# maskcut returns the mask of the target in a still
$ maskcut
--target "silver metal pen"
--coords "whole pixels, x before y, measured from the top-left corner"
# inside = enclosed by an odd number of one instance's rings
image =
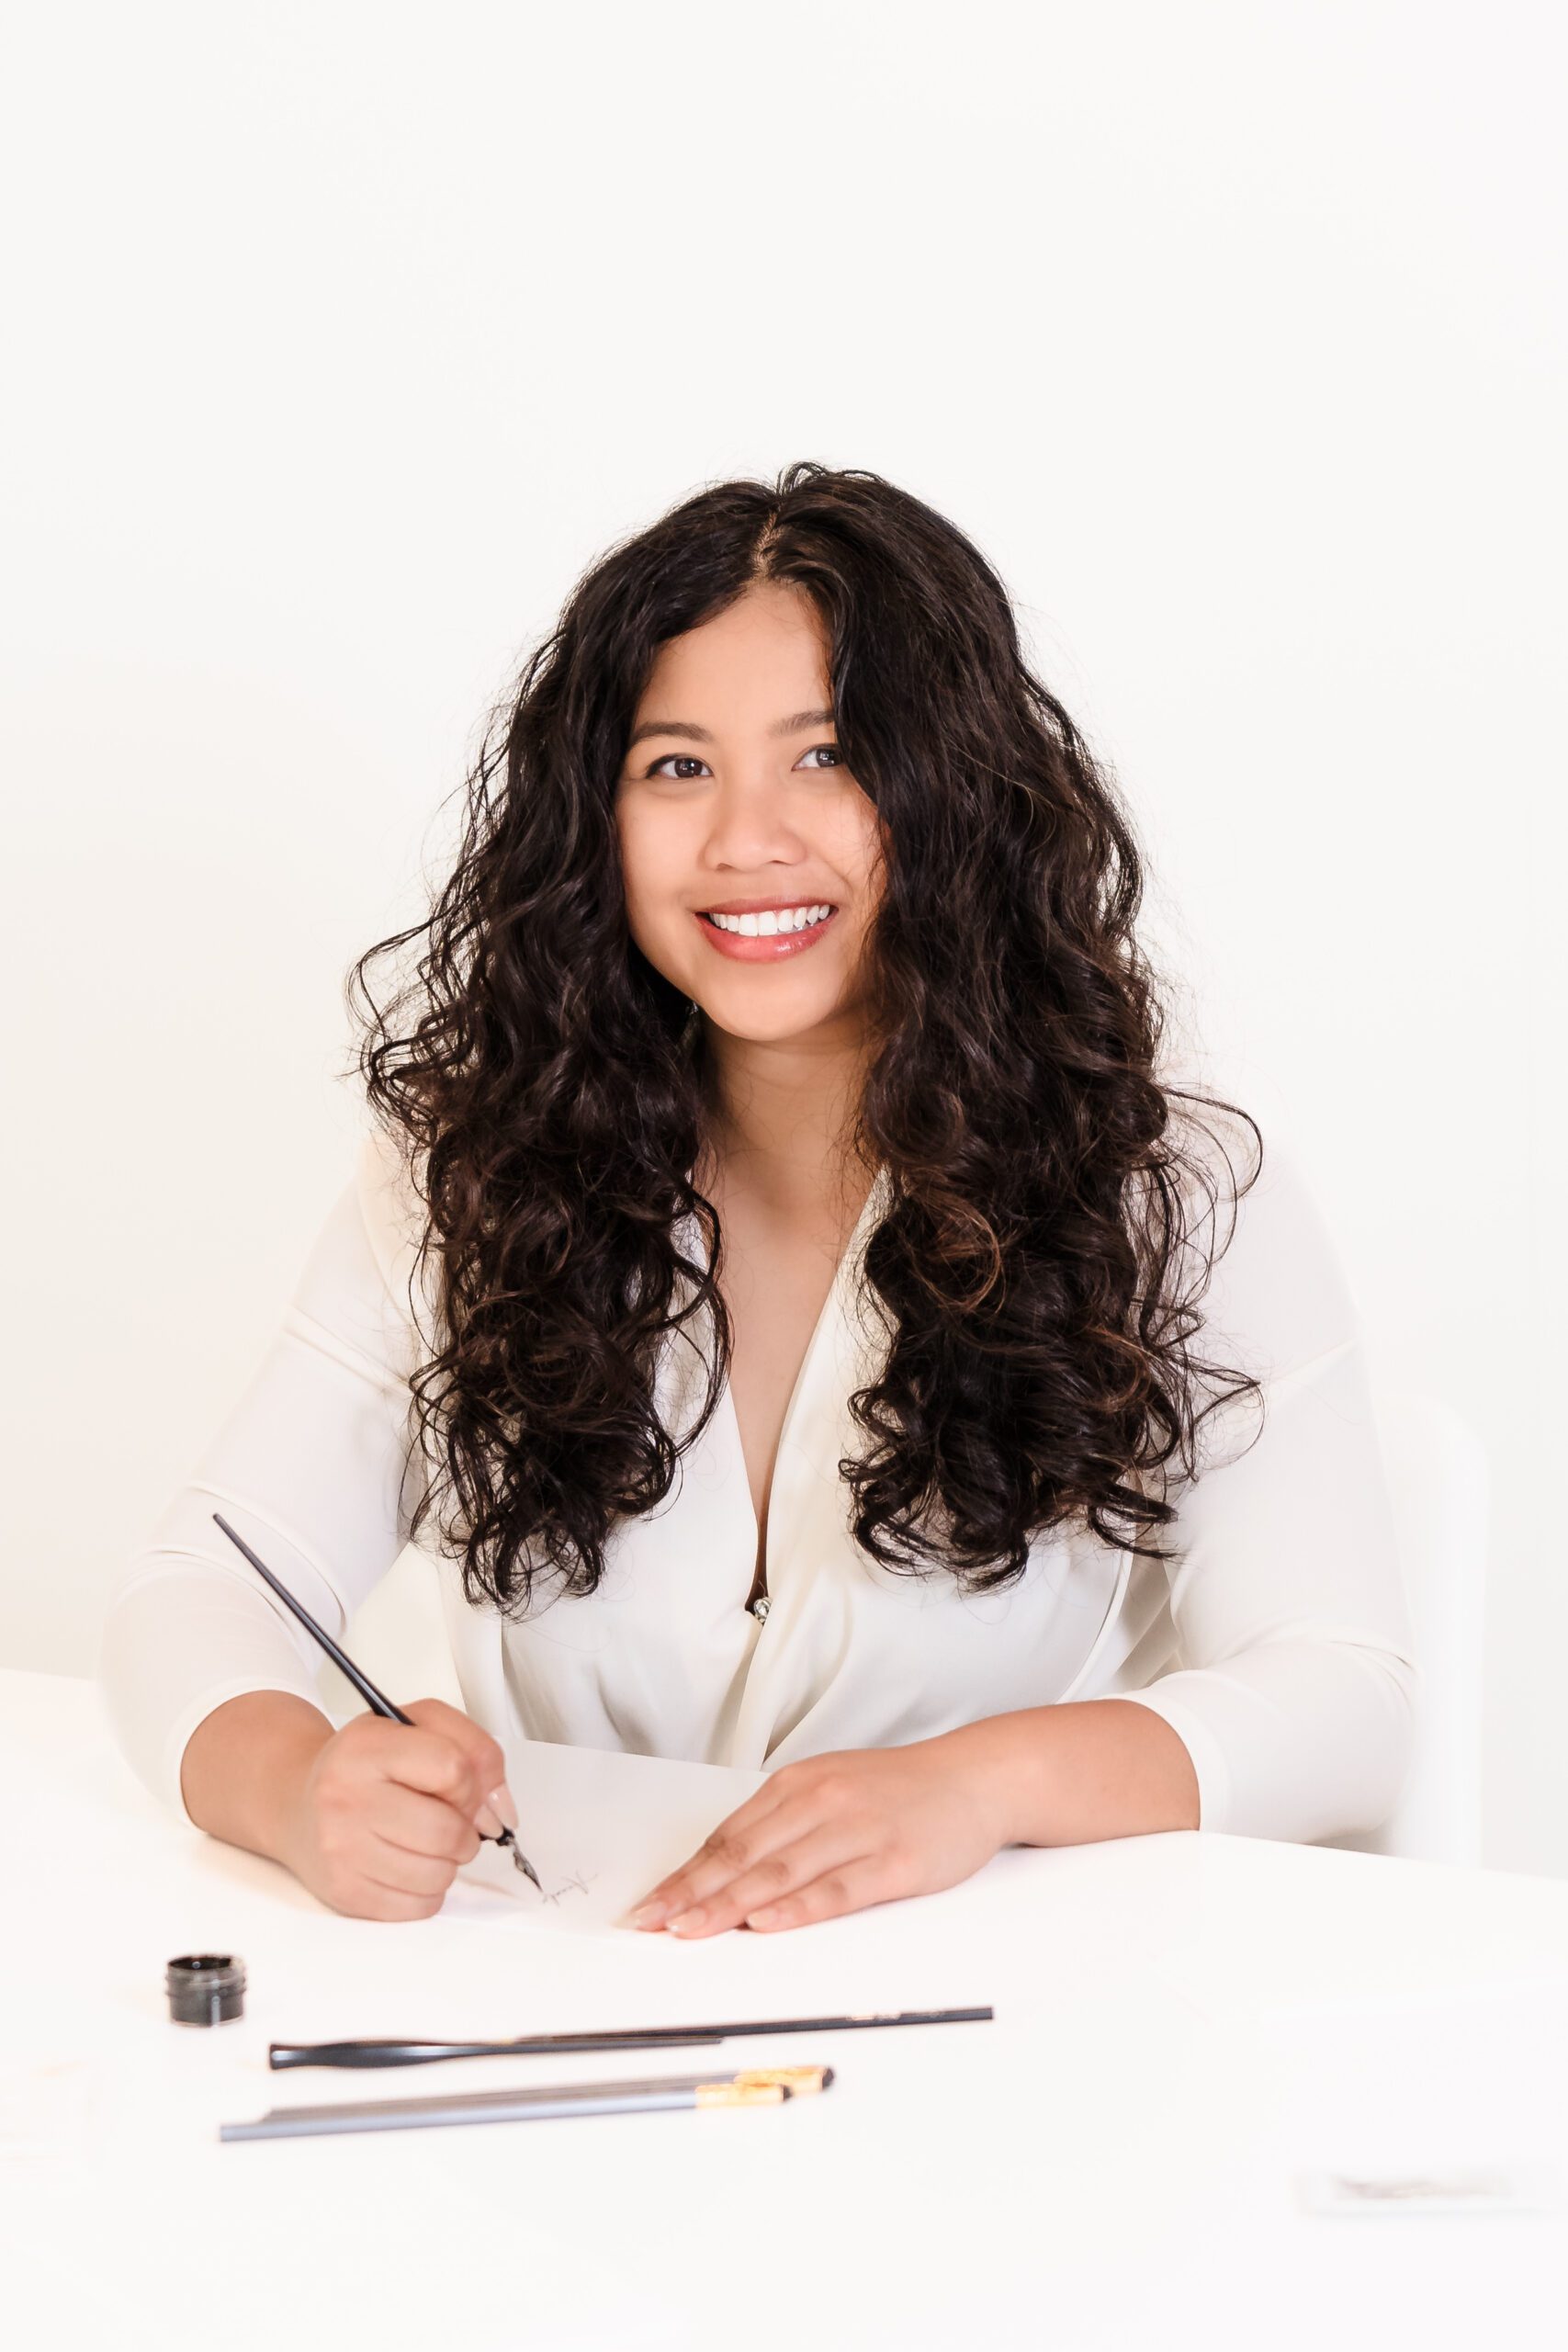
[[[556,2118],[608,2113],[778,2105],[789,2098],[826,2090],[835,2076],[831,2065],[747,2069],[736,2074],[572,2085],[415,2098],[272,2109],[258,2120],[219,2125],[220,2142]]]

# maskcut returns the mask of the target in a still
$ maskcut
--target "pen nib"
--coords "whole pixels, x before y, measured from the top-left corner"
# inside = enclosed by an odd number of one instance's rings
[[[516,1844],[509,1829],[498,1842],[504,1844],[510,1850],[514,1867],[530,1880],[538,1891],[543,1892],[542,1884],[534,1868]]]

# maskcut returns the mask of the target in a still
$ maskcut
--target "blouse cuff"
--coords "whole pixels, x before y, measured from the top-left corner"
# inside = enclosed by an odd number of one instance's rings
[[[307,1656],[265,1596],[213,1581],[210,1570],[171,1562],[122,1592],[105,1625],[98,1664],[99,1690],[122,1751],[143,1785],[181,1820],[196,1828],[183,1799],[181,1770],[185,1747],[200,1722],[224,1702],[251,1690],[276,1690],[302,1698],[331,1720],[319,1686],[321,1659],[313,1642]],[[170,1625],[177,1621],[189,1640],[188,1657],[170,1639]],[[310,1641],[300,1628],[299,1645]]]
[[[1404,1787],[1414,1753],[1416,1667],[1402,1651],[1317,1632],[1255,1645],[1215,1667],[1173,1670],[1138,1692],[1105,1694],[1147,1705],[1169,1723],[1188,1748],[1199,1784],[1201,1830],[1304,1843],[1378,1829],[1390,1818]]]

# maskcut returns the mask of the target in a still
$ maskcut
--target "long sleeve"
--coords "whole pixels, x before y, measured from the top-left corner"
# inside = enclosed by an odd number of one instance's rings
[[[1200,1430],[1199,1475],[1179,1490],[1177,1521],[1165,1528],[1171,1620],[1182,1664],[1139,1690],[1107,1694],[1154,1709],[1183,1739],[1199,1781],[1200,1828],[1304,1843],[1379,1827],[1396,1806],[1412,1759],[1417,1671],[1392,1507],[1378,1441],[1359,1312],[1328,1232],[1288,1152],[1267,1137],[1262,1176],[1236,1207],[1235,1234],[1217,1264],[1196,1346],[1205,1361],[1248,1370],[1264,1385],[1263,1418],[1247,1400],[1220,1408]],[[1221,1194],[1222,1240],[1229,1218]]]
[[[227,1700],[253,1690],[286,1690],[321,1705],[317,1679],[324,1656],[212,1520],[219,1510],[334,1639],[403,1549],[418,1489],[418,1449],[410,1447],[407,1421],[414,1329],[408,1305],[399,1306],[389,1277],[396,1246],[386,1214],[388,1145],[376,1134],[366,1138],[356,1172],[325,1217],[278,1330],[242,1397],[114,1582],[101,1633],[97,1676],[114,1731],[129,1763],[150,1790],[188,1822],[179,1782],[185,1746],[200,1721]]]

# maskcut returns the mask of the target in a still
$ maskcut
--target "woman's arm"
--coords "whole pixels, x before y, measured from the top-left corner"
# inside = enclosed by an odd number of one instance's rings
[[[266,1852],[279,1782],[333,1729],[318,1696],[322,1654],[216,1524],[211,1514],[220,1510],[333,1638],[404,1548],[416,1487],[408,1438],[408,1376],[416,1354],[412,1316],[388,1283],[379,1184],[388,1147],[374,1135],[363,1146],[359,1167],[321,1226],[278,1332],[244,1394],[117,1579],[102,1627],[97,1678],[119,1746],[144,1784],[186,1820],[227,1838],[243,1824],[235,1841]],[[252,1758],[249,1736],[260,1736],[264,1754]]]
[[[1370,1368],[1359,1311],[1333,1240],[1289,1152],[1275,1145],[1258,1188],[1241,1204],[1235,1238],[1216,1272],[1204,1352],[1253,1369],[1264,1386],[1263,1419],[1246,1403],[1224,1408],[1200,1432],[1201,1474],[1179,1494],[1177,1521],[1164,1532],[1179,1664],[1140,1690],[1109,1693],[1105,1704],[1161,1716],[1188,1748],[1200,1787],[1201,1828],[1303,1843],[1377,1828],[1395,1808],[1412,1760],[1418,1673],[1393,1512],[1374,1414]]]
[[[183,1810],[192,1824],[230,1843],[288,1864],[290,1843],[288,1833],[310,1768],[322,1747],[333,1737],[334,1726],[320,1708],[293,1693],[260,1689],[230,1699],[203,1718],[184,1747],[180,1781]]]
[[[1122,1708],[1101,1700],[1012,1712],[984,1719],[942,1736],[940,1743],[952,1768],[988,1792],[987,1805],[997,1824],[998,1844],[1061,1845],[1200,1827],[1200,1786],[1189,1750],[1169,1722],[1147,1707]]]

